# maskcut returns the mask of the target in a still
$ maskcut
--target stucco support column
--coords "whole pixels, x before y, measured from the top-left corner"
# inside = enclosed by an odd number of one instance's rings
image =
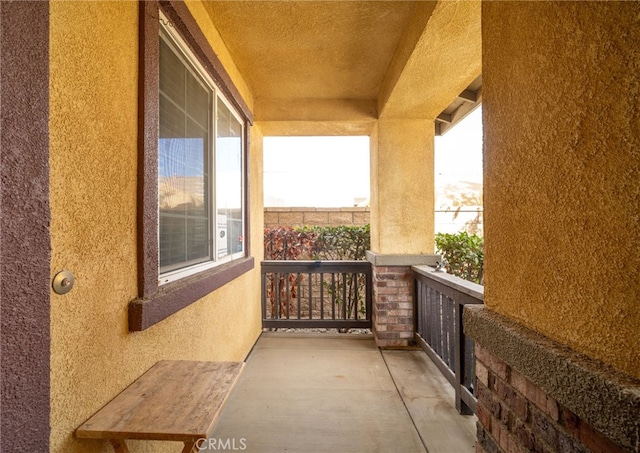
[[[378,347],[405,347],[413,343],[414,331],[414,287],[411,266],[421,264],[435,264],[434,247],[434,127],[433,121],[419,120],[379,120],[377,129],[371,138],[371,250],[367,256],[373,267],[373,332]]]

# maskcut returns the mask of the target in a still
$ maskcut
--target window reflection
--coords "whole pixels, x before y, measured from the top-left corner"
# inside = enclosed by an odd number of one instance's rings
[[[217,104],[216,170],[216,192],[218,247],[217,257],[234,254],[243,251],[244,229],[243,223],[242,196],[242,126],[222,100],[218,97]],[[226,237],[226,241],[220,240]]]

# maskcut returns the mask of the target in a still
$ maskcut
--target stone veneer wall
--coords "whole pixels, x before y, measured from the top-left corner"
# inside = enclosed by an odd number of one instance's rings
[[[264,208],[264,224],[265,228],[284,226],[298,227],[307,225],[310,226],[332,226],[353,225],[362,226],[370,223],[370,209],[366,207],[324,208],[298,207],[292,208]]]

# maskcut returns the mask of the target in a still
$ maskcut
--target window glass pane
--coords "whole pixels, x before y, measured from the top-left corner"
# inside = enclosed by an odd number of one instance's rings
[[[218,97],[217,104],[216,170],[217,239],[217,256],[221,257],[243,251],[244,229],[243,220],[242,173],[243,169],[242,162],[242,126],[222,100]]]
[[[169,46],[161,38],[160,43],[160,134],[158,156],[159,229],[160,271],[164,272],[211,260],[209,208],[210,179],[209,175],[210,123],[210,108],[213,94],[209,88],[180,60]]]

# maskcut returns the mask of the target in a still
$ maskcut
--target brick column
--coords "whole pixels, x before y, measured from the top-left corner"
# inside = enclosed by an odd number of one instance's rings
[[[414,280],[411,268],[414,265],[434,265],[441,258],[437,255],[383,255],[367,250],[367,260],[372,264],[373,278],[372,329],[377,346],[381,348],[401,348],[413,345],[415,328],[414,323]]]
[[[378,347],[386,348],[399,347],[407,347],[413,343],[414,333],[414,313],[413,309],[414,299],[413,279],[410,266],[373,266],[373,311],[372,316],[374,337]]]

